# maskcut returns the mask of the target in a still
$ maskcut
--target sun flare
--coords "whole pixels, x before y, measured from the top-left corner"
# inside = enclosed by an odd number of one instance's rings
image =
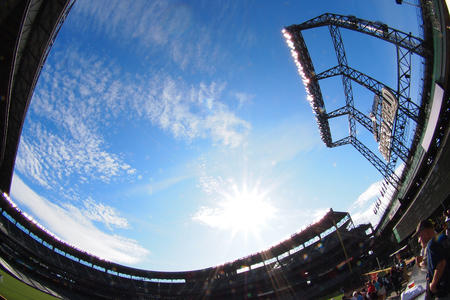
[[[240,185],[234,179],[230,178],[225,180],[219,180],[220,184],[215,184],[213,196],[214,202],[214,206],[201,206],[193,217],[194,220],[214,228],[230,232],[232,236],[241,235],[247,236],[251,234],[255,237],[260,237],[260,233],[269,226],[271,221],[277,216],[278,210],[276,206],[272,204],[270,197],[274,189],[274,185],[262,185],[259,180],[254,183],[243,180]]]
[[[222,217],[223,226],[232,230],[233,234],[240,232],[257,234],[268,222],[274,215],[276,211],[275,207],[270,202],[267,196],[267,192],[262,191],[256,186],[249,190],[245,184],[240,188],[237,186],[233,186],[232,192],[223,194],[223,200],[221,201],[219,210]]]

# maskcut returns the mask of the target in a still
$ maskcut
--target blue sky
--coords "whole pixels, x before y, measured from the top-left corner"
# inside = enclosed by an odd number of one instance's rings
[[[217,265],[268,248],[318,219],[330,208],[339,211],[350,211],[355,223],[377,222],[379,217],[372,212],[382,177],[370,163],[351,146],[328,149],[322,142],[300,78],[281,33],[282,27],[302,22],[326,12],[331,12],[384,22],[395,28],[418,35],[416,8],[407,5],[397,6],[393,0],[370,1],[101,1],[77,0],[56,40],[39,79],[24,126],[10,195],[18,206],[57,236],[72,245],[106,259],[126,265],[153,270],[189,270]],[[396,69],[395,48],[379,40],[342,29],[349,65],[395,88]],[[303,32],[317,72],[335,66],[337,62],[327,28],[319,28]],[[320,81],[327,111],[345,104],[340,77]],[[355,106],[368,115],[374,96],[354,84]],[[347,119],[330,120],[333,140],[345,137],[348,132]],[[371,134],[358,127],[358,137],[377,154],[377,146]],[[417,88],[412,88],[412,98],[417,97]]]

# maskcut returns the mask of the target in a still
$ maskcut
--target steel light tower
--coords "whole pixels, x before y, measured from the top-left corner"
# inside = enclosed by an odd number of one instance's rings
[[[424,58],[428,57],[430,52],[423,40],[419,38],[390,27],[383,23],[364,20],[356,17],[326,13],[300,24],[288,26],[282,30],[306,90],[307,96],[317,121],[321,137],[327,147],[335,147],[349,144],[356,148],[385,178],[386,183],[396,187],[400,182],[400,178],[393,172],[398,158],[407,163],[410,151],[414,147],[414,141],[408,140],[405,131],[411,125],[417,130],[423,127],[423,110],[422,103],[414,102],[410,96],[411,74],[411,55],[417,55]],[[348,29],[378,38],[395,45],[397,54],[397,87],[391,87],[349,66],[347,60],[340,28]],[[339,64],[317,74],[301,31],[321,26],[328,26],[333,43],[337,58]],[[327,112],[318,80],[329,78],[335,76],[341,76],[345,97],[345,105],[331,112]],[[357,83],[372,92],[375,95],[371,113],[367,116],[355,107],[352,86],[352,82]],[[347,116],[349,127],[349,136],[336,141],[332,140],[328,119]],[[357,138],[357,132],[354,126],[358,123],[373,134],[379,146],[379,150],[384,160],[377,155]]]

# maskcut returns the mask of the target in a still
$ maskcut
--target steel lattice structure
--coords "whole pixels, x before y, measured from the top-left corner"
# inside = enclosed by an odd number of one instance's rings
[[[352,16],[348,16],[326,13],[301,24],[288,26],[282,30],[306,89],[310,103],[317,120],[321,137],[327,147],[334,147],[349,144],[356,148],[385,178],[386,183],[396,186],[401,179],[393,172],[398,158],[407,163],[411,146],[405,136],[410,122],[417,128],[423,127],[423,121],[421,115],[423,108],[410,99],[411,69],[411,58],[413,54],[426,57],[430,54],[424,40],[390,27],[382,23],[365,20]],[[348,65],[340,28],[346,28],[384,40],[395,45],[397,52],[397,87],[393,88],[353,68]],[[375,104],[372,118],[364,114],[355,107],[352,88],[352,80],[375,94],[379,99],[383,99],[382,91],[388,91],[394,95],[398,101],[398,107],[392,128],[392,135],[389,142],[389,154],[385,162],[357,139],[355,125],[359,124],[376,136],[378,135],[377,128],[372,124],[382,124],[381,103]],[[321,26],[328,26],[335,50],[338,64],[320,73],[316,73],[301,31]],[[345,106],[327,113],[324,104],[320,87],[319,80],[328,78],[341,75],[345,97]],[[347,115],[349,126],[349,135],[337,141],[332,141],[328,120]]]

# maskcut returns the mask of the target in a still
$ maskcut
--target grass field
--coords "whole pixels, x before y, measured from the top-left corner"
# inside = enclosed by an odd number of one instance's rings
[[[0,273],[2,277],[2,281],[0,283],[0,294],[8,300],[50,300],[61,299],[47,294],[40,291],[27,285],[6,273],[2,270],[0,270]]]
[[[345,294],[340,294],[340,295],[330,298],[330,300],[332,299],[335,300],[342,300],[342,299],[344,295]]]
[[[345,294],[343,294],[339,292],[334,292],[336,293],[333,293],[329,295],[319,298],[318,300],[342,300],[342,299],[344,295]]]
[[[6,273],[1,269],[0,272],[2,279],[0,282],[0,295],[4,297],[8,300],[59,300],[61,299],[47,294],[29,286]],[[326,300],[330,299],[337,300],[341,300],[344,294],[336,293],[334,296],[330,295],[326,297],[321,298],[321,300]]]

